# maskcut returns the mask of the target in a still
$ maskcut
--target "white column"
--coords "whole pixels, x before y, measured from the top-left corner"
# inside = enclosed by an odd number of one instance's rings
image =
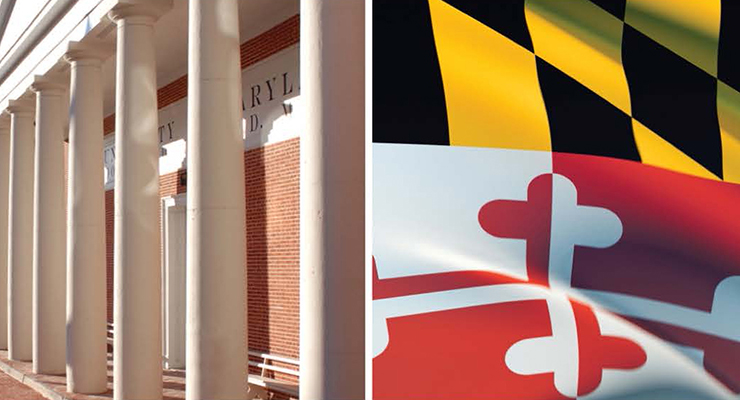
[[[8,339],[9,359],[23,361],[32,361],[32,284],[33,242],[33,211],[34,147],[33,106],[31,101],[11,101],[7,110],[11,115],[10,174],[9,199],[8,262]]]
[[[189,8],[188,166],[187,217],[187,278],[186,399],[242,399],[246,397],[247,361],[246,313],[246,268],[244,152],[241,123],[241,72],[240,63],[238,9],[237,0],[190,0]]]
[[[33,367],[34,373],[61,374],[66,370],[66,320],[65,305],[66,273],[65,242],[66,234],[64,188],[64,158],[63,99],[64,87],[60,84],[47,79],[37,77],[31,88],[36,93],[35,162],[34,218],[33,241]]]
[[[171,1],[141,1],[120,2],[109,15],[117,24],[115,201],[114,278],[114,398],[118,400],[139,399],[158,399],[162,397],[161,305],[160,243],[159,210],[160,205],[158,164],[159,158],[157,92],[154,44],[154,21],[171,5]]]
[[[306,122],[300,145],[300,354],[301,369],[300,399],[364,399],[364,292],[365,239],[364,102],[364,14],[365,2],[361,0],[301,0],[300,56],[302,93]]]
[[[0,113],[0,147],[0,349],[6,350],[8,347],[8,308],[7,297],[8,283],[7,279],[8,265],[8,201],[9,176],[10,154],[10,122],[8,117],[4,113]]]
[[[105,223],[103,173],[103,110],[101,61],[105,54],[99,50],[73,42],[65,57],[71,65],[69,146],[68,153],[69,179],[68,183],[67,270],[67,390],[71,392],[92,394],[105,392],[107,388],[107,359],[105,241]]]

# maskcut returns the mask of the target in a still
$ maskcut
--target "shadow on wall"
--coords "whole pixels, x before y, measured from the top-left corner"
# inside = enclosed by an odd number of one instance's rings
[[[298,359],[299,322],[299,139],[295,138],[281,142],[250,150],[245,153],[246,190],[248,302],[249,348],[254,351],[259,351]],[[295,382],[294,376],[279,374],[278,378]],[[260,373],[256,369],[251,373]]]
[[[246,236],[247,244],[247,277],[246,288],[248,296],[247,301],[248,345],[251,350],[265,351],[270,352],[270,324],[268,283],[268,255],[266,187],[265,155],[261,148],[244,153],[245,173],[246,220],[247,226]],[[250,373],[259,374],[261,370],[250,365]],[[259,361],[255,358],[251,361]]]

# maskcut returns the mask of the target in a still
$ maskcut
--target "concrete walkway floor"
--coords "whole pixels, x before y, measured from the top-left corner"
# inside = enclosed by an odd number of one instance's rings
[[[32,370],[32,362],[10,361],[6,350],[0,350],[0,370],[10,376],[8,381],[13,381],[11,377],[36,391],[37,397],[5,397],[2,386],[0,389],[0,400],[24,400],[28,399],[33,400],[47,398],[53,400],[108,400],[113,398],[112,385],[113,378],[112,373],[112,354],[108,353],[108,389],[106,393],[97,395],[85,395],[66,392],[66,378],[62,375],[54,375],[34,374]],[[163,400],[176,400],[185,399],[185,370],[165,370],[163,372]],[[1,386],[5,381],[0,381]],[[38,396],[39,392],[42,396]]]
[[[0,399],[9,400],[46,400],[46,398],[39,393],[7,374],[0,372]]]

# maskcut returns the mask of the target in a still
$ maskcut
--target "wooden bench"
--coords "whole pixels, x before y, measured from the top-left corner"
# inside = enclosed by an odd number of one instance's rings
[[[297,398],[299,394],[299,384],[283,380],[277,379],[273,376],[275,372],[300,377],[299,369],[299,360],[281,356],[255,351],[249,351],[249,355],[254,358],[260,358],[259,362],[249,360],[249,365],[261,369],[260,375],[252,374],[248,374],[249,393],[248,398],[253,399],[257,398],[262,399],[269,399],[269,391],[282,393],[292,397]],[[277,362],[291,367],[289,368],[280,366],[273,364]]]
[[[107,322],[107,341],[108,345],[113,346],[113,324],[109,322]]]
[[[266,400],[270,398],[269,391],[282,393],[298,399],[299,391],[299,385],[298,383],[277,379],[273,376],[275,372],[294,376],[300,378],[299,367],[299,360],[287,357],[270,354],[256,351],[249,351],[249,355],[255,358],[260,358],[259,362],[249,360],[249,365],[261,369],[260,375],[252,374],[248,374],[249,399],[264,399]],[[114,325],[108,321],[107,326],[107,342],[112,348],[113,344]],[[291,368],[274,365],[275,361]]]

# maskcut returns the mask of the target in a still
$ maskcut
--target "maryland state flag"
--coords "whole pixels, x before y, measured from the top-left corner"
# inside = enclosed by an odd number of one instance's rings
[[[373,19],[373,391],[375,399],[616,399],[676,400],[740,399],[740,0],[374,0]]]

